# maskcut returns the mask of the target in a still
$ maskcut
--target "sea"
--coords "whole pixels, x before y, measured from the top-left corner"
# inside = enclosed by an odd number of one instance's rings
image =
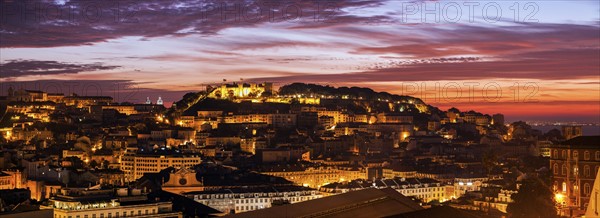
[[[585,136],[595,136],[600,135],[600,126],[598,125],[583,125],[582,128],[582,134]],[[562,127],[559,125],[541,125],[537,126],[532,126],[533,129],[536,129],[542,131],[542,133],[545,133],[553,129],[556,129],[561,130]]]

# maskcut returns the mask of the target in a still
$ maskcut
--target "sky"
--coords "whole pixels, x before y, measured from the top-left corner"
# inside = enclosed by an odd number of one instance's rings
[[[152,1],[98,0],[73,1],[65,0],[26,1],[0,0],[0,95],[5,95],[9,86],[69,94],[110,95],[118,101],[141,103],[148,97],[155,101],[160,95],[168,106],[187,92],[204,90],[207,85],[220,83],[225,79],[229,82],[272,82],[279,86],[294,82],[314,83],[335,86],[357,86],[422,98],[426,103],[445,109],[456,107],[463,111],[476,110],[485,113],[503,113],[508,120],[600,122],[600,3],[596,1],[396,1],[357,0],[353,1],[257,1],[159,0]]]

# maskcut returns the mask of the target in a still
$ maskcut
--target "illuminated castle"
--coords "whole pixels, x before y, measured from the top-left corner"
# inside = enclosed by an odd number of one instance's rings
[[[210,97],[221,99],[242,98],[254,98],[259,97],[265,92],[272,93],[273,89],[273,83],[263,83],[259,84],[255,83],[234,83],[232,84],[222,84],[221,87],[216,88],[211,94]]]

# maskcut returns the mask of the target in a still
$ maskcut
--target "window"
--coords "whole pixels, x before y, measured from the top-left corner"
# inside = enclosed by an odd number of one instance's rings
[[[574,159],[578,159],[578,151],[573,151],[573,157]]]
[[[590,158],[590,154],[589,151],[585,151],[584,155],[584,159],[587,160],[591,159]]]
[[[587,196],[589,196],[591,192],[590,191],[590,187],[589,183],[585,183],[584,186],[584,194]]]
[[[596,151],[595,154],[595,160],[600,161],[600,151]]]
[[[554,150],[554,155],[553,155],[556,160],[558,157],[558,150],[556,150],[558,149]]]
[[[565,164],[562,164],[562,175],[566,175],[567,173],[567,168]]]
[[[587,165],[585,165],[584,168],[584,175],[585,177],[589,177],[590,175],[590,167]]]
[[[562,159],[566,159],[566,155],[567,157],[566,152],[565,150],[564,150],[560,153],[562,153]]]
[[[562,185],[562,190],[563,192],[567,192],[567,186],[566,182],[563,182]]]
[[[559,169],[558,164],[555,163],[553,166],[554,174],[557,175],[559,174]]]

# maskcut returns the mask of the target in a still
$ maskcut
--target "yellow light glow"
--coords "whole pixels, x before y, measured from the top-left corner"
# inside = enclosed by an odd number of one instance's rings
[[[564,195],[560,193],[556,193],[555,196],[555,201],[562,204],[563,203],[565,199],[564,198],[565,196]]]

